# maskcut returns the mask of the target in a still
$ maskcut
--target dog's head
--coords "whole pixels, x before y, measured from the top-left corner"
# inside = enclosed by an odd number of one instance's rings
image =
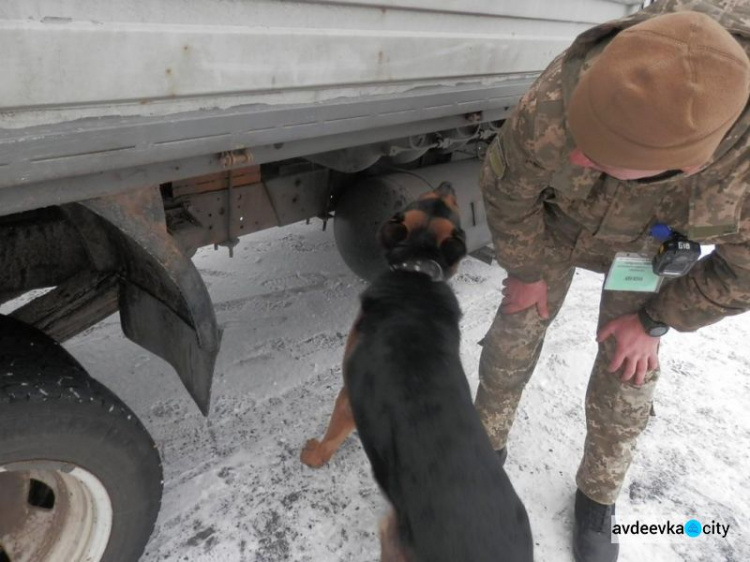
[[[456,195],[450,183],[444,182],[437,188],[423,194],[401,211],[392,216],[381,228],[378,234],[379,244],[384,248],[389,266],[422,260],[433,261],[439,265],[445,278],[450,277],[456,270],[459,262],[467,253],[465,234],[461,227]]]

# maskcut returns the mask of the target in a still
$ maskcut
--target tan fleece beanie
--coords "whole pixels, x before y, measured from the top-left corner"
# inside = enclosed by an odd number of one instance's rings
[[[718,23],[706,15],[690,11],[658,16],[620,32],[604,49],[588,71],[584,73],[572,94],[568,108],[568,124],[576,144],[589,159],[601,165],[640,170],[671,170],[704,164],[709,160],[724,136],[745,109],[750,93],[750,60],[739,43]]]

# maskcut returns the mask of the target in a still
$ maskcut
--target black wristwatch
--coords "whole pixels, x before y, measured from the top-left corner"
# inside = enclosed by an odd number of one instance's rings
[[[644,309],[640,309],[638,313],[638,317],[644,329],[649,336],[656,337],[660,337],[666,334],[669,330],[669,325],[656,321],[650,317]]]

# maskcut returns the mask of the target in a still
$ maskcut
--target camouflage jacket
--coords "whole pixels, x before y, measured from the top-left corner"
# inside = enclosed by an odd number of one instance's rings
[[[750,308],[750,105],[727,135],[706,167],[690,177],[680,173],[667,179],[647,181],[623,181],[569,163],[569,156],[575,146],[566,124],[566,103],[581,74],[616,32],[664,12],[692,10],[706,13],[724,25],[750,54],[750,2],[746,0],[662,0],[635,14],[588,30],[550,64],[519,103],[489,149],[482,170],[481,184],[499,263],[512,274],[528,282],[555,274],[559,267],[570,264],[605,272],[617,251],[656,253],[659,243],[648,234],[653,223],[661,222],[699,242],[715,246],[714,251],[702,259],[687,275],[665,285],[646,305],[647,313],[681,331],[694,330]]]

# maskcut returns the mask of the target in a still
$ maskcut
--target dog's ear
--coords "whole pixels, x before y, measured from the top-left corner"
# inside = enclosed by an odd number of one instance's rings
[[[464,231],[459,229],[454,229],[451,236],[444,241],[440,246],[440,250],[449,268],[466,256],[467,250]]]
[[[406,239],[408,235],[408,229],[404,223],[405,219],[403,213],[397,213],[388,221],[382,225],[378,233],[378,242],[380,246],[387,250],[390,250],[400,242]]]

